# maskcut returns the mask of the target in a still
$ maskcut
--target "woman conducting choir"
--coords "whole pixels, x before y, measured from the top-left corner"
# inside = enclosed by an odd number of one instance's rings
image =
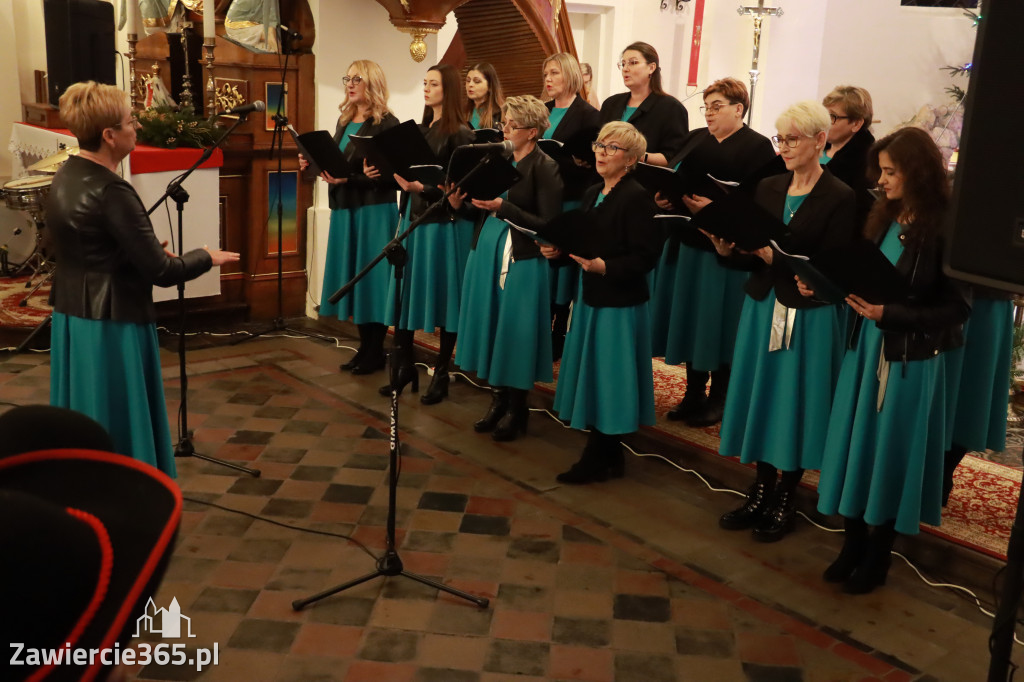
[[[319,315],[346,319],[351,318],[358,328],[360,343],[355,355],[339,367],[358,375],[371,373],[383,368],[385,361],[383,346],[387,328],[384,322],[388,303],[386,299],[390,273],[386,263],[379,263],[355,287],[350,294],[333,305],[327,298],[352,278],[383,249],[390,240],[399,219],[395,198],[396,187],[392,178],[382,179],[376,169],[365,165],[365,160],[350,140],[351,135],[371,137],[398,124],[398,120],[388,108],[388,90],[383,71],[374,61],[358,60],[351,64],[343,80],[346,96],[333,138],[352,166],[352,175],[337,179],[324,170],[320,177],[328,184],[331,217]],[[300,166],[303,170],[310,164],[300,155]]]
[[[51,404],[80,411],[106,427],[118,452],[151,465],[174,477],[176,472],[163,389],[152,287],[173,285],[194,279],[214,267],[239,260],[239,254],[204,248],[192,250],[179,257],[168,253],[155,235],[146,210],[132,185],[116,174],[120,164],[135,147],[137,123],[126,93],[113,86],[89,81],[71,85],[59,100],[61,118],[77,138],[81,154],[70,157],[54,177],[46,204],[47,226],[53,239],[58,263],[54,279],[51,364]]]
[[[863,88],[851,86],[838,86],[825,96],[822,102],[829,112],[831,123],[828,142],[821,158],[822,166],[827,164],[831,173],[853,189],[857,197],[857,225],[862,226],[874,200],[869,191],[867,175],[868,152],[875,139],[869,130],[873,116],[873,106],[870,94]]]
[[[657,51],[650,45],[643,42],[635,42],[624,50],[618,63],[627,92],[613,95],[606,99],[600,109],[600,122],[625,121],[634,125],[647,141],[647,150],[640,160],[653,165],[667,166],[669,160],[679,152],[688,131],[688,113],[678,100],[665,92],[662,83],[662,72]]]
[[[523,233],[510,228],[508,222],[536,231],[561,212],[562,186],[557,164],[537,147],[537,138],[548,126],[548,110],[538,98],[528,95],[508,98],[503,106],[505,139],[514,143],[512,162],[522,177],[504,196],[489,200],[472,199],[472,205],[479,213],[473,249],[467,262],[460,317],[456,361],[462,369],[472,371],[492,385],[492,402],[486,414],[473,425],[476,432],[491,432],[495,441],[513,441],[526,428],[528,416],[527,393],[536,381],[553,381],[550,339],[549,267],[537,244]],[[451,195],[452,206],[460,208],[466,196],[459,193]]]
[[[654,424],[653,383],[650,346],[647,273],[655,266],[663,242],[653,219],[657,207],[643,187],[627,176],[645,152],[645,138],[630,124],[616,121],[603,125],[593,146],[596,156],[596,169],[603,182],[588,189],[582,197],[592,258],[568,254],[583,270],[561,367],[553,408],[574,428],[591,430],[579,461],[557,477],[560,482],[581,484],[624,475],[624,457],[619,441],[621,435],[635,432],[641,424]],[[561,254],[551,247],[542,247],[542,253],[549,258],[558,258]]]
[[[502,105],[504,100],[496,69],[489,63],[483,62],[475,65],[467,73],[465,84],[467,100],[466,115],[469,125],[472,129],[489,128],[501,128]]]
[[[706,426],[722,421],[738,322],[744,299],[743,287],[748,275],[746,271],[722,266],[710,241],[705,240],[698,246],[685,244],[675,231],[668,239],[657,269],[659,274],[652,299],[653,319],[653,355],[663,357],[668,365],[685,364],[687,390],[681,401],[665,415],[672,421],[683,420],[693,426]],[[705,89],[703,112],[708,126],[690,133],[680,153],[669,162],[677,170],[684,166],[696,174],[710,174],[722,180],[737,181],[744,185],[776,157],[770,141],[742,123],[750,100],[746,88],[738,79],[726,78],[714,82]],[[658,206],[667,211],[681,208],[658,196]],[[702,197],[689,197],[686,201],[701,203]],[[710,377],[710,392],[706,388]]]
[[[768,246],[754,253],[760,261],[744,288],[748,294],[741,313],[732,365],[735,382],[745,388],[728,393],[721,432],[720,455],[739,456],[743,463],[756,463],[756,479],[742,506],[721,516],[718,524],[726,530],[752,529],[754,539],[766,542],[780,540],[791,529],[795,514],[795,490],[805,469],[819,469],[831,402],[843,352],[840,309],[800,295],[793,273]],[[812,256],[826,248],[840,247],[855,237],[855,198],[852,190],[825,170],[818,161],[830,128],[828,113],[819,103],[807,101],[792,105],[776,119],[778,146],[788,172],[761,180],[754,200],[789,227],[781,246],[786,252]],[[715,239],[720,254],[729,255],[730,247]]]
[[[444,196],[439,187],[428,187],[417,181],[409,181],[396,174],[394,179],[408,196],[402,223],[403,231],[413,219],[423,219],[406,241],[408,256],[403,283],[400,318],[393,321],[395,328],[394,349],[399,391],[411,382],[413,392],[418,391],[418,376],[413,359],[413,330],[421,329],[431,332],[440,326],[440,347],[437,362],[429,388],[419,399],[425,404],[435,404],[447,397],[450,378],[448,370],[455,346],[459,321],[459,305],[466,262],[472,238],[473,224],[465,220],[452,221],[446,204],[425,215],[432,204]],[[440,163],[447,167],[455,148],[472,142],[472,134],[462,120],[461,89],[457,71],[448,64],[430,67],[424,80],[425,106],[421,130]],[[394,295],[392,278],[389,283],[386,309],[389,322],[394,317],[391,302]],[[380,394],[387,395],[391,390],[391,385],[381,387]]]
[[[541,136],[564,143],[599,130],[599,112],[580,96],[583,79],[577,59],[568,53],[558,53],[548,58],[542,66],[545,92],[550,99],[547,103],[550,125]],[[553,360],[560,360],[567,330],[570,303],[578,285],[578,266],[571,261],[553,261],[550,280],[552,317],[551,326]],[[578,209],[583,191],[599,179],[592,167],[573,158],[565,158],[558,164],[564,187],[562,210]]]
[[[880,242],[881,251],[908,280],[910,292],[904,302],[875,305],[851,294],[846,302],[859,317],[851,326],[851,347],[843,361],[825,441],[819,486],[819,512],[844,516],[845,536],[842,552],[823,574],[826,581],[843,583],[845,593],[867,593],[885,582],[897,533],[917,534],[920,523],[940,524],[943,454],[946,445],[944,357],[939,354],[962,344],[961,326],[971,312],[962,290],[943,274],[941,224],[948,201],[948,190],[941,153],[926,131],[908,126],[881,139],[870,150],[869,167],[886,196],[874,205],[865,227],[866,236]]]

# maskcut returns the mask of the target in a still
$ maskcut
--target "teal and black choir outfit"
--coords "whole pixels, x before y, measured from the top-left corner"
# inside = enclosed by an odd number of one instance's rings
[[[501,129],[502,125],[501,120],[501,112],[498,107],[493,114],[490,121],[485,120],[481,121],[481,108],[474,108],[470,117],[468,124],[473,130],[484,128],[488,128]]]
[[[650,349],[650,321],[647,273],[654,267],[662,246],[661,234],[653,219],[657,207],[645,189],[626,175],[604,196],[601,185],[594,185],[583,194],[582,202],[590,228],[592,254],[605,260],[606,275],[582,271],[554,400],[554,410],[575,429],[591,429],[591,436],[579,462],[558,478],[564,482],[588,482],[622,474],[623,454],[614,435],[634,433],[640,425],[654,425],[653,379]]]
[[[728,392],[721,432],[720,455],[738,456],[743,463],[758,462],[758,473],[754,491],[744,506],[721,517],[722,527],[735,530],[753,527],[755,538],[765,541],[777,540],[787,533],[793,521],[795,488],[804,470],[820,467],[833,394],[843,355],[844,342],[839,306],[825,304],[799,294],[792,271],[779,260],[767,266],[762,259],[748,256],[758,264],[744,288],[747,293],[740,318],[732,366],[732,380],[739,389]],[[854,239],[855,198],[853,191],[825,170],[808,195],[788,195],[793,173],[770,177],[758,184],[755,201],[786,223],[789,229],[781,245],[787,252],[811,256],[825,249],[838,248]],[[783,472],[782,482],[775,483],[778,470]]]
[[[387,297],[390,273],[387,263],[383,261],[373,268],[348,295],[335,304],[328,302],[328,297],[345,284],[376,256],[392,238],[398,225],[397,188],[392,178],[369,179],[362,171],[364,158],[349,140],[351,135],[371,136],[398,125],[398,119],[388,112],[378,124],[371,119],[359,123],[351,122],[344,126],[339,122],[333,138],[356,171],[345,183],[329,185],[330,226],[319,314],[343,320],[351,318],[358,327],[360,335],[360,352],[347,364],[357,375],[383,367],[382,347],[387,328],[384,323],[389,301]]]
[[[535,242],[522,233],[509,227],[505,220],[530,229],[540,228],[560,213],[562,201],[562,185],[556,162],[536,148],[515,165],[523,178],[511,188],[494,214],[478,211],[473,246],[468,258],[461,304],[456,362],[462,369],[474,372],[492,386],[492,402],[496,403],[488,413],[492,419],[476,423],[476,431],[494,431],[495,440],[511,440],[517,436],[527,419],[526,394],[536,381],[549,382],[553,380],[550,336],[549,267]],[[509,419],[497,422],[507,414]]]
[[[670,412],[669,418],[681,418],[699,414],[705,402],[705,387],[711,377],[714,399],[723,405],[729,378],[724,371],[732,360],[738,322],[744,299],[743,286],[748,274],[740,269],[723,266],[709,239],[701,248],[683,243],[677,234],[669,234],[658,266],[652,302],[653,329],[653,354],[671,365],[686,364],[688,389],[681,407]],[[746,183],[776,156],[769,139],[744,126],[720,142],[705,128],[691,132],[680,153],[670,160],[670,165],[678,170],[683,165],[702,173],[709,173],[718,179]]]
[[[631,95],[630,91],[610,96],[603,103],[599,113],[599,124],[615,121],[625,121],[634,125],[644,136],[647,141],[647,154],[661,153],[669,160],[677,155],[682,148],[688,132],[688,113],[684,106],[673,96],[651,92],[636,108],[627,107]]]
[[[831,173],[854,190],[857,203],[856,222],[858,226],[862,226],[873,203],[874,199],[868,190],[873,186],[869,185],[867,167],[869,150],[876,140],[865,124],[832,157],[826,156],[824,151],[820,160],[823,166],[827,163]]]
[[[118,452],[151,465],[173,477],[176,472],[164,396],[152,293],[152,286],[169,286],[194,279],[212,268],[211,256],[204,248],[190,251],[177,258],[168,255],[154,233],[146,210],[132,186],[110,170],[86,158],[74,156],[55,174],[47,204],[47,222],[59,260],[52,293],[54,309],[51,337],[51,404],[82,412],[106,427]]]

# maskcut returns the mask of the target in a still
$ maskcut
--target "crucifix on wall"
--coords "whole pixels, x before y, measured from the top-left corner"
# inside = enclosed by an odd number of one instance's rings
[[[750,105],[747,110],[747,123],[750,124],[756,86],[760,73],[758,68],[760,41],[763,21],[766,16],[783,16],[783,11],[781,7],[764,7],[765,0],[758,0],[757,6],[740,6],[737,11],[741,16],[754,16],[754,38],[751,68],[749,72],[750,80]]]

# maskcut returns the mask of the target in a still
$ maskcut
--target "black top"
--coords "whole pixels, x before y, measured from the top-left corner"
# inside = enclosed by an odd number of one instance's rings
[[[515,167],[523,178],[509,189],[507,199],[503,200],[499,209],[495,214],[497,218],[534,230],[542,227],[560,213],[563,198],[562,183],[556,162],[536,147],[532,152],[517,163]],[[512,229],[510,233],[512,240],[512,255],[515,260],[523,260],[540,257],[540,249],[532,239],[517,230]],[[488,214],[479,210],[472,245],[475,250],[480,231]]]
[[[593,185],[582,196],[582,206],[591,225],[593,251],[606,262],[606,274],[599,275],[581,270],[583,300],[592,307],[624,307],[638,305],[650,299],[646,276],[657,264],[663,243],[661,234],[653,219],[658,209],[649,193],[638,183],[627,176],[618,182],[599,206],[594,206],[603,184]]]
[[[825,169],[788,224],[788,233],[779,245],[789,253],[812,256],[825,249],[839,247],[853,239],[858,233],[855,223],[855,199],[853,191]],[[781,259],[774,259],[771,267],[758,259],[759,264],[745,285],[745,291],[755,300],[763,300],[773,288],[778,301],[789,308],[813,308],[826,304],[800,294],[792,271]],[[787,193],[793,174],[789,172],[762,180],[758,185],[755,196],[756,202],[772,214],[782,219]]]
[[[192,250],[179,257],[168,256],[155,234],[141,199],[130,184],[108,169],[86,158],[72,155],[54,177],[46,203],[47,227],[52,235],[57,261],[52,297],[55,312],[93,320],[111,320],[135,323],[149,323],[155,320],[152,286],[170,286],[196,278],[212,268],[211,255],[204,249]]]
[[[684,106],[675,98],[670,95],[659,95],[651,92],[627,121],[632,124],[643,134],[647,141],[647,154],[661,153],[669,160],[678,153],[682,146],[688,131],[688,114]],[[600,110],[599,121],[601,125],[613,121],[620,121],[632,93],[626,92],[610,96],[604,101]]]
[[[585,131],[592,129],[596,132],[600,125],[600,112],[580,96],[576,96],[566,111],[550,138],[564,142]],[[559,165],[564,186],[564,201],[574,201],[580,199],[585,189],[601,179],[593,168],[584,168],[567,160]],[[550,112],[556,103],[552,100],[545,104]]]
[[[832,174],[853,189],[856,195],[857,207],[855,222],[859,228],[863,226],[874,200],[868,191],[869,185],[867,174],[868,153],[875,139],[867,127],[862,127],[835,155],[828,163],[827,167]]]
[[[358,208],[363,206],[390,203],[395,202],[397,186],[392,178],[369,179],[362,171],[364,157],[350,140],[343,151],[346,158],[359,171],[348,177],[347,183],[330,185],[329,194],[329,206],[332,210],[340,208]],[[387,113],[379,124],[373,122],[372,118],[366,120],[359,128],[355,135],[370,137],[398,125],[399,121],[393,114]],[[346,126],[342,126],[339,118],[334,135],[335,144],[340,143]]]
[[[471,130],[465,126],[460,126],[454,133],[447,135],[441,133],[438,126],[425,126],[421,124],[420,129],[441,166],[447,170],[452,155],[459,146],[472,143],[474,138]],[[410,204],[412,218],[417,218],[435,202],[443,196],[443,191],[435,186],[427,186],[422,193],[412,193]],[[444,222],[449,220],[449,212],[445,207],[441,207],[433,214],[428,217],[424,222]],[[453,183],[459,178],[452,178]]]

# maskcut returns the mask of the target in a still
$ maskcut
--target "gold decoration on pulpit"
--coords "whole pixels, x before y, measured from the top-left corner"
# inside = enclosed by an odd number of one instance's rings
[[[215,111],[225,111],[246,103],[248,98],[248,81],[241,79],[219,78],[214,78],[216,102]]]
[[[409,48],[410,55],[414,61],[418,63],[425,60],[427,53],[427,46],[424,40],[428,34],[437,34],[439,29],[422,27],[399,27],[400,31],[410,34],[412,38]]]

